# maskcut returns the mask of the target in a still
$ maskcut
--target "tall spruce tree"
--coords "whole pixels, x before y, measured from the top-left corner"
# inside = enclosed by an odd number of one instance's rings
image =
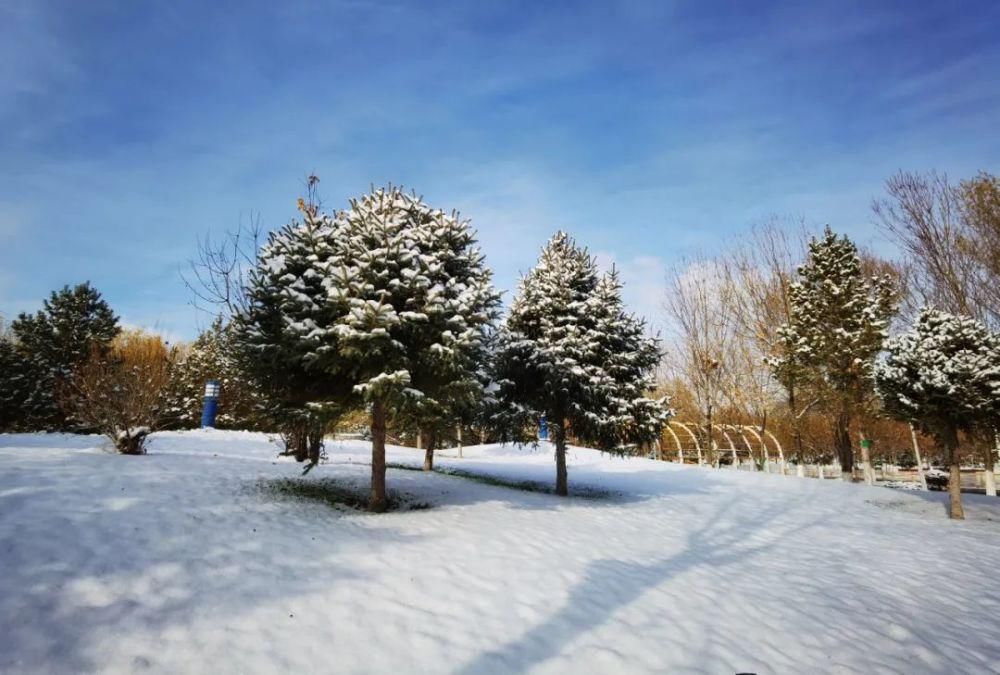
[[[602,447],[619,447],[626,444],[643,444],[652,442],[660,437],[662,426],[671,413],[666,407],[667,399],[651,399],[646,394],[655,388],[654,371],[662,356],[657,339],[648,338],[645,321],[625,312],[621,293],[622,285],[617,268],[600,277],[592,303],[596,330],[596,340],[590,351],[590,358],[600,365],[594,372],[599,381],[595,383],[604,406],[604,419],[597,429],[605,438]]]
[[[351,388],[347,381],[329,378],[319,371],[310,368],[310,350],[315,347],[300,339],[299,332],[290,330],[293,321],[313,321],[309,314],[319,314],[325,293],[321,283],[322,278],[311,266],[331,259],[332,222],[329,217],[318,214],[315,207],[300,200],[299,208],[305,216],[303,222],[293,221],[270,235],[248,277],[245,308],[234,316],[238,360],[242,367],[258,385],[265,401],[264,415],[269,425],[278,430],[285,441],[285,453],[300,462],[308,461],[306,471],[310,470],[320,459],[324,429],[345,410],[339,402],[350,396]]]
[[[653,387],[650,377],[661,356],[657,341],[645,336],[645,323],[624,312],[617,273],[600,276],[594,259],[566,234],[560,231],[547,244],[536,267],[523,278],[500,336],[494,360],[497,411],[492,418],[506,440],[528,440],[542,416],[546,417],[555,447],[557,495],[568,495],[566,456],[567,435],[609,451],[620,450],[628,444],[650,441],[657,437],[668,413],[664,400],[649,400],[644,393]]]
[[[18,348],[13,334],[0,325],[0,432],[21,430],[25,422],[25,405],[29,392],[34,388],[28,361]]]
[[[373,443],[370,509],[381,512],[388,506],[385,484],[385,436],[388,417],[421,408],[431,410],[446,397],[443,381],[474,390],[473,381],[481,367],[481,354],[500,302],[468,221],[425,204],[419,197],[391,186],[351,200],[349,208],[330,218],[307,206],[303,224],[294,223],[272,236],[263,250],[249,288],[249,310],[238,318],[244,345],[259,364],[267,364],[273,380],[283,382],[285,390],[304,389],[303,402],[312,409],[321,404],[345,409],[368,405]]]
[[[107,346],[119,331],[118,319],[102,296],[88,281],[71,288],[67,286],[45,299],[43,309],[32,315],[23,313],[10,325],[16,347],[25,360],[24,364],[30,384],[24,398],[22,427],[34,429],[66,429],[72,426],[60,406],[59,398],[75,369],[81,366],[89,357],[93,348]]]
[[[895,293],[889,277],[865,277],[856,245],[845,236],[836,236],[828,226],[822,236],[809,242],[808,260],[798,269],[799,279],[789,287],[790,321],[780,329],[780,337],[787,347],[786,356],[775,363],[780,378],[807,379],[821,391],[828,411],[834,418],[834,443],[845,481],[853,477],[854,454],[850,433],[851,423],[860,410],[869,404],[874,389],[872,371],[876,357],[882,349],[895,308]],[[861,443],[866,482],[873,482],[874,477],[867,444]]]
[[[932,309],[924,309],[910,331],[889,341],[886,360],[878,365],[875,372],[877,386],[885,411],[894,418],[911,423],[935,437],[944,449],[949,467],[950,517],[964,519],[960,488],[959,432],[970,433],[980,426],[992,428],[1000,412],[1000,338],[975,319],[955,316]]]

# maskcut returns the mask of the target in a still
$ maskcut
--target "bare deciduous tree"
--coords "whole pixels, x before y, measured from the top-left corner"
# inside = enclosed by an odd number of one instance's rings
[[[976,318],[993,326],[1000,322],[1000,304],[992,303],[989,294],[999,278],[982,264],[980,250],[982,242],[970,216],[978,212],[976,204],[981,204],[986,215],[990,212],[988,195],[980,202],[965,203],[967,195],[977,195],[976,189],[970,185],[964,193],[962,187],[952,184],[946,175],[932,171],[928,173],[900,172],[886,181],[887,196],[873,201],[872,209],[881,227],[905,252],[909,261],[907,272],[912,278],[904,307],[910,316],[926,305],[953,313]]]
[[[248,275],[255,265],[258,251],[263,239],[263,231],[259,213],[251,212],[246,221],[241,220],[236,229],[228,231],[221,239],[213,240],[209,234],[198,242],[198,251],[196,257],[188,262],[188,270],[181,272],[182,281],[192,294],[195,308],[215,316],[223,315],[226,320],[246,309],[245,289],[248,281]],[[298,208],[300,212],[316,214],[322,205],[318,192],[319,177],[312,173],[303,181],[307,197],[298,199]]]
[[[786,224],[776,218],[753,227],[750,233],[728,256],[726,265],[727,281],[732,289],[736,350],[738,366],[731,391],[735,404],[746,409],[757,427],[758,435],[764,437],[769,420],[769,414],[780,395],[778,387],[784,385],[797,460],[804,459],[800,419],[811,404],[801,401],[803,392],[794,380],[776,381],[770,363],[782,356],[785,347],[778,330],[791,317],[788,290],[798,263],[803,258],[806,238],[804,225],[800,222]]]
[[[195,308],[216,316],[221,314],[228,318],[245,309],[246,298],[244,292],[246,285],[247,275],[254,265],[262,234],[259,215],[252,214],[247,223],[242,223],[234,230],[228,231],[221,240],[214,240],[208,235],[198,242],[197,256],[188,262],[188,271],[180,273],[185,285],[192,294]]]
[[[715,259],[694,261],[679,269],[669,278],[665,306],[672,323],[675,340],[667,355],[677,374],[684,381],[694,396],[704,423],[704,446],[710,454],[710,461],[717,461],[714,442],[713,417],[723,396],[724,380],[732,375],[732,356],[731,348],[734,336],[733,308],[735,300],[722,263]]]
[[[906,252],[910,261],[907,271],[911,278],[904,306],[911,317],[924,306],[931,306],[950,313],[975,318],[994,331],[1000,329],[1000,179],[986,171],[955,185],[945,175],[933,171],[928,173],[900,172],[886,182],[887,197],[873,201],[873,210],[882,227]],[[987,480],[987,493],[996,494],[993,469],[1000,444],[1000,430],[994,425],[979,432]]]

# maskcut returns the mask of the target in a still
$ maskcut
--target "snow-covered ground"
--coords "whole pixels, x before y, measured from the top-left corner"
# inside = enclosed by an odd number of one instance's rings
[[[453,476],[390,468],[389,489],[432,507],[375,515],[289,498],[266,487],[275,479],[299,476],[299,465],[275,459],[275,448],[262,435],[237,432],[157,433],[145,458],[103,453],[101,438],[51,435],[0,435],[0,672],[384,672],[684,672],[729,673],[882,672],[893,673],[1000,672],[1000,500],[967,495],[968,522],[947,521],[943,494],[916,493],[790,477],[698,468],[573,450],[569,484],[582,495],[566,499]],[[440,467],[512,480],[551,483],[555,469],[549,451],[495,447],[466,448],[464,459],[439,459]],[[368,447],[354,440],[330,446],[330,461],[302,480],[366,484]],[[390,462],[417,466],[421,458],[415,450],[392,448]]]

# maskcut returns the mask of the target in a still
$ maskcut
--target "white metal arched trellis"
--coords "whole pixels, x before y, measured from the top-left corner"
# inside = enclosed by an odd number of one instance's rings
[[[696,435],[691,430],[688,425],[682,422],[672,420],[668,423],[678,425],[691,437],[697,452],[697,458],[699,466],[703,464],[702,450]]]
[[[683,464],[683,448],[680,439],[670,426],[670,422],[668,421],[664,428],[674,439],[678,454],[678,461]]]

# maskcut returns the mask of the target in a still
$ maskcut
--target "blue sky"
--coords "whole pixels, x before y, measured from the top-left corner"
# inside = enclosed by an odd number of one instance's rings
[[[201,322],[178,275],[202,235],[232,228],[252,210],[271,228],[291,219],[307,173],[318,173],[325,207],[340,208],[348,197],[388,181],[414,188],[437,207],[459,209],[474,222],[499,286],[511,290],[549,235],[561,227],[625,272],[627,300],[641,313],[655,315],[664,271],[684,257],[709,250],[772,214],[797,216],[850,233],[863,243],[884,248],[872,227],[869,205],[887,176],[899,169],[941,169],[958,178],[1000,165],[1000,2],[988,1],[826,2],[377,2],[60,2],[0,0],[0,314],[36,309],[51,288],[90,279],[127,322],[190,338]]]

